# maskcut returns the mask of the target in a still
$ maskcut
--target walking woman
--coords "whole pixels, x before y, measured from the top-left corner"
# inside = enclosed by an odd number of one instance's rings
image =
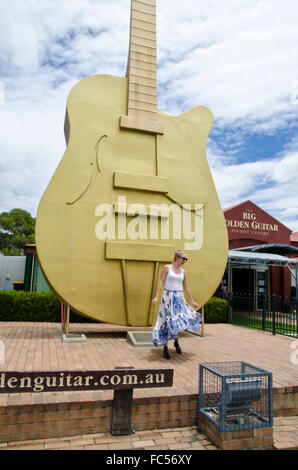
[[[198,305],[193,299],[187,284],[186,273],[182,267],[187,260],[186,254],[179,249],[175,254],[173,264],[164,266],[157,290],[156,295],[152,301],[153,306],[157,303],[159,295],[164,286],[164,290],[160,305],[156,323],[153,329],[152,335],[152,339],[155,346],[160,344],[164,346],[163,354],[165,359],[171,358],[168,348],[168,341],[174,339],[174,346],[178,354],[183,354],[178,341],[178,334],[186,329],[196,331],[201,328],[202,315],[191,307],[185,300],[183,292],[183,288],[191,303],[195,309],[198,309]]]

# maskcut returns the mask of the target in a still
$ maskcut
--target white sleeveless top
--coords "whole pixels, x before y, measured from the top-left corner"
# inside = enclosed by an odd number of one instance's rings
[[[181,274],[176,274],[172,269],[170,265],[167,265],[169,269],[168,272],[165,282],[165,289],[173,291],[182,291],[182,285],[184,277],[184,272],[183,268]]]

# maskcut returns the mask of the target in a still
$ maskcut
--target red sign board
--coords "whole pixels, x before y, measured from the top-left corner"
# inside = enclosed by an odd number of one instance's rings
[[[247,201],[238,205],[225,210],[224,211],[228,232],[229,240],[247,240],[247,243],[242,244],[242,246],[248,245],[247,246],[260,243],[281,243],[290,244],[290,229],[285,226],[280,222],[250,201]]]

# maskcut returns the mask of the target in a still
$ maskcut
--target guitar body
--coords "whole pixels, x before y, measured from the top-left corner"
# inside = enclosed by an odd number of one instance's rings
[[[176,248],[186,251],[189,260],[186,267],[190,289],[195,300],[202,306],[212,295],[220,282],[226,266],[228,245],[226,226],[206,157],[206,141],[213,123],[213,115],[206,107],[196,107],[177,117],[168,116],[158,111],[158,120],[164,124],[165,135],[158,135],[119,128],[119,117],[127,112],[127,79],[104,75],[95,75],[82,80],[72,89],[68,98],[65,130],[68,146],[40,202],[36,223],[36,244],[40,264],[48,283],[59,298],[80,314],[99,321],[121,325],[146,326],[155,324],[158,307],[150,307],[163,265],[172,262]],[[124,212],[120,207],[124,200],[129,205],[140,204],[147,210],[151,204],[173,206],[192,217],[192,228],[197,221],[197,233],[192,239],[181,221],[181,236],[174,231],[174,214],[170,213],[168,219]],[[161,226],[168,220],[170,228],[167,238],[161,234]],[[196,211],[188,209],[195,206],[200,208]]]

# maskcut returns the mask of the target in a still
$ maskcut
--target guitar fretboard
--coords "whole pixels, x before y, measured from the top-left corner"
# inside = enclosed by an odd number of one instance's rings
[[[121,116],[120,124],[122,128],[128,128],[146,131],[146,132],[163,133],[163,125],[157,121],[157,76],[156,53],[156,0],[131,0],[130,41],[128,63],[127,67],[128,87],[128,109],[127,116]]]

